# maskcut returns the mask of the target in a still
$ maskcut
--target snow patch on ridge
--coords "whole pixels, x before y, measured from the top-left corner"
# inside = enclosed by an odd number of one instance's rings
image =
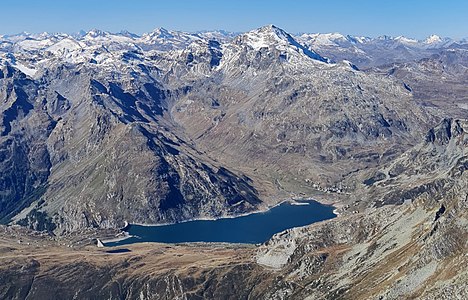
[[[69,38],[66,38],[47,48],[46,50],[51,52],[55,54],[67,52],[71,52],[73,51],[82,49],[82,46],[77,42]]]
[[[15,63],[13,66],[20,70],[23,73],[31,77],[32,77],[36,74],[37,70],[35,69],[30,68],[24,65],[19,63]]]

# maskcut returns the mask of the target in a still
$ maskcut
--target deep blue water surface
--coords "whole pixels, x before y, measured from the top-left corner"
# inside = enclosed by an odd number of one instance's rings
[[[252,214],[244,216],[232,218],[226,218],[214,220],[197,220],[167,225],[155,226],[150,226],[130,225],[126,230],[132,237],[122,241],[105,243],[106,246],[115,246],[141,242],[154,242],[171,243],[194,242],[219,242],[242,243],[261,243],[266,241],[274,234],[293,227],[299,227],[335,217],[336,216],[333,212],[334,207],[321,204],[315,201],[302,201],[307,205],[295,205],[285,202],[265,212]]]

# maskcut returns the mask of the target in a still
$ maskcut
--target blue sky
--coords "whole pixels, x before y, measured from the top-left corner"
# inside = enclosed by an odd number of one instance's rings
[[[303,32],[340,32],[346,34],[371,36],[388,35],[396,36],[401,35],[421,39],[433,33],[456,38],[468,37],[468,0],[395,0],[391,1],[379,0],[324,0],[320,1],[308,0],[232,0],[228,1],[216,0],[165,0],[37,0],[1,0],[0,5],[0,34],[11,34],[25,31],[34,33],[46,31],[51,32],[65,32],[69,33],[96,28],[114,32],[125,29],[139,34],[150,31],[157,27],[187,31],[222,29],[230,31],[247,31],[268,24],[274,24],[292,33]]]

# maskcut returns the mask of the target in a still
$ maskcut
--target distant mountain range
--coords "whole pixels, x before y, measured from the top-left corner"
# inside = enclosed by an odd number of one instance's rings
[[[102,46],[106,47],[110,50],[137,50],[144,51],[157,50],[161,51],[183,49],[195,41],[202,41],[215,40],[222,43],[228,42],[241,34],[221,30],[217,31],[204,31],[192,33],[157,28],[151,32],[139,35],[125,31],[114,33],[94,29],[87,32],[82,31],[76,34],[52,33],[30,34],[25,32],[13,35],[0,35],[1,51],[44,51],[71,50],[77,47]],[[297,35],[290,35],[296,40],[303,45],[336,61],[346,59],[361,67],[380,65],[386,63],[406,61],[410,58],[419,59],[433,53],[439,49],[456,48],[468,49],[468,39],[454,39],[432,35],[423,40],[418,40],[400,36],[396,37],[384,36],[373,38],[358,36],[343,35],[339,33],[304,33]]]

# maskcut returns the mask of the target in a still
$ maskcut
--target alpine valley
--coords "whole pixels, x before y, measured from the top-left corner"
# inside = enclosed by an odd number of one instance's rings
[[[113,33],[96,30],[75,34],[27,34],[0,36],[0,222],[0,299],[61,299],[468,299],[468,41],[432,36],[422,41],[401,37],[359,37],[337,34],[290,34],[271,24],[242,34],[221,31],[190,33],[158,29],[140,36],[127,32]],[[163,224],[199,219],[220,219],[265,210],[287,199],[311,199],[336,206],[337,218],[279,232],[264,244],[194,243],[171,244],[139,243],[113,248],[96,248],[96,238],[115,238],[127,224]]]

